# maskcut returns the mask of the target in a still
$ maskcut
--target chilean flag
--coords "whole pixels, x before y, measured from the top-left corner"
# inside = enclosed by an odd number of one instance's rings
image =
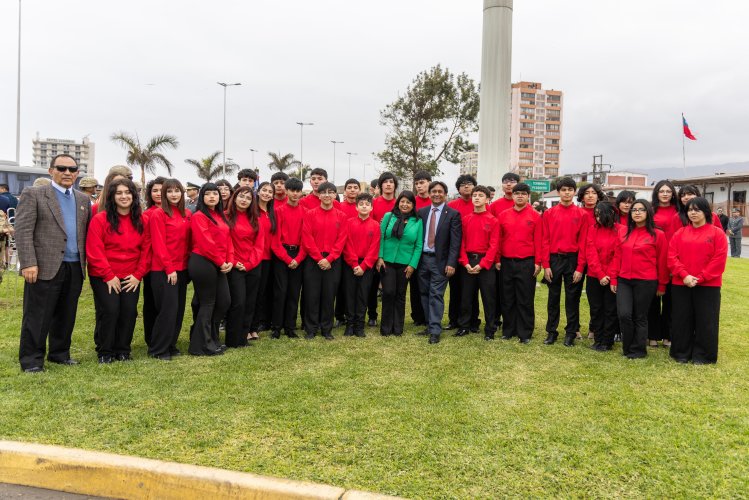
[[[697,140],[690,130],[687,122],[682,113],[683,129],[683,133],[685,137],[691,140]]]

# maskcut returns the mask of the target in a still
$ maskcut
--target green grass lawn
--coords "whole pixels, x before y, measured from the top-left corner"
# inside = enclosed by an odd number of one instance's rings
[[[48,364],[46,374],[21,374],[17,360],[23,284],[7,273],[0,289],[0,388],[0,438],[53,444],[211,466],[418,498],[557,497],[742,497],[749,492],[749,292],[749,260],[729,259],[723,292],[719,362],[714,366],[680,365],[669,360],[666,349],[651,349],[646,360],[628,361],[617,350],[603,354],[589,350],[587,339],[573,348],[543,345],[546,287],[538,288],[536,332],[530,346],[499,340],[487,344],[479,334],[457,339],[448,334],[439,345],[432,346],[411,327],[403,338],[382,338],[371,328],[366,339],[344,338],[338,329],[335,342],[263,338],[251,347],[211,358],[180,357],[170,363],[147,359],[140,322],[135,335],[134,362],[98,366],[92,339],[94,316],[90,290],[85,286],[74,336],[73,357],[83,362],[75,368]],[[587,302],[582,298],[582,324],[587,325]],[[186,352],[187,324],[179,346]]]

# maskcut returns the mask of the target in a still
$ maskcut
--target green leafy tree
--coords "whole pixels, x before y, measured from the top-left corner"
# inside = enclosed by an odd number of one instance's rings
[[[191,159],[186,159],[185,162],[195,168],[196,175],[207,182],[210,182],[224,174],[224,165],[216,162],[222,151],[216,151],[207,157],[199,160]],[[231,162],[227,162],[226,167],[226,175],[235,172],[238,168],[238,164]]]
[[[158,135],[149,140],[145,145],[141,144],[139,137],[137,135],[133,136],[124,132],[120,132],[112,135],[110,140],[124,147],[127,151],[126,161],[128,165],[139,167],[141,172],[141,183],[145,189],[145,172],[147,171],[152,174],[156,174],[156,166],[163,166],[171,177],[173,166],[163,153],[167,148],[176,149],[179,145],[178,139],[174,136],[166,134]]]
[[[397,176],[410,177],[418,170],[425,170],[435,175],[441,174],[439,166],[442,161],[458,164],[460,153],[471,148],[467,135],[478,130],[479,94],[478,85],[464,73],[456,75],[438,65],[418,75],[404,93],[380,112],[380,123],[388,129],[385,141],[385,149],[376,156]]]

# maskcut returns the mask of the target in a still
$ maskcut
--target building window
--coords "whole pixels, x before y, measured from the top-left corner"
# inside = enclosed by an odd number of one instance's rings
[[[560,125],[556,124],[547,124],[546,126],[546,130],[549,131],[559,131],[560,129]]]

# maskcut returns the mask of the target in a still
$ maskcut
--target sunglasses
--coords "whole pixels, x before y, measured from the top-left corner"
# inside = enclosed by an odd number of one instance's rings
[[[78,167],[74,166],[55,166],[54,168],[59,172],[63,173],[66,171],[71,172],[69,173],[74,173],[78,171]]]

